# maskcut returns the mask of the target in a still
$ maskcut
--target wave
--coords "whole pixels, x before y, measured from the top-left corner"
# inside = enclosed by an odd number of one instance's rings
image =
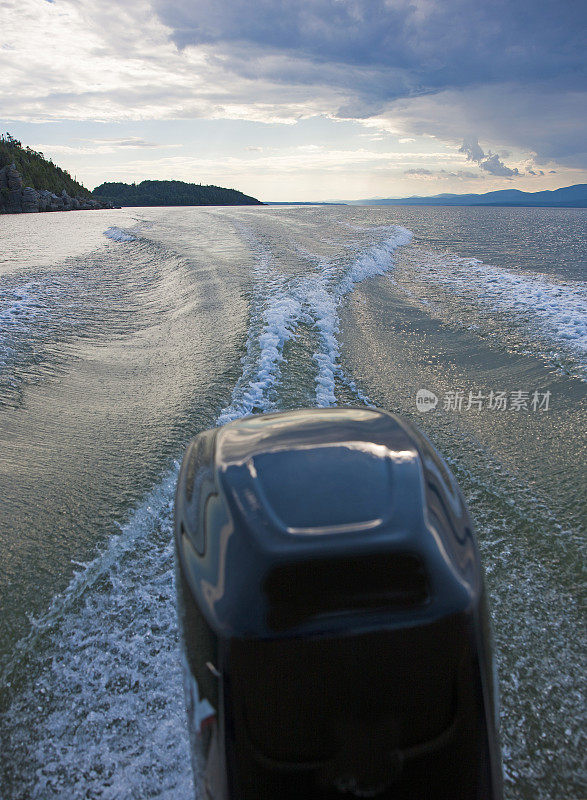
[[[9,326],[22,324],[43,313],[45,306],[32,292],[34,284],[31,282],[5,290],[0,295],[0,325],[5,325]]]
[[[154,796],[172,798],[193,796],[177,637],[173,575],[172,508],[177,465],[138,507],[118,535],[112,537],[105,551],[75,576],[65,593],[56,599],[45,616],[34,623],[31,634],[19,644],[2,677],[5,687],[15,680],[23,661],[28,665],[27,685],[17,692],[8,711],[3,716],[3,731],[10,731],[10,762],[2,766],[15,797],[48,798],[97,796],[107,799]]]
[[[417,278],[447,286],[471,300],[475,305],[486,306],[493,310],[510,312],[534,322],[539,332],[554,342],[570,348],[583,355],[587,355],[587,288],[584,282],[553,282],[544,276],[519,273],[487,264],[477,259],[465,259],[449,253],[418,251],[410,257],[416,269]]]
[[[333,290],[329,291],[328,286],[332,279],[332,266],[328,264],[322,266],[320,278],[308,292],[307,299],[314,321],[314,327],[319,331],[322,347],[313,355],[318,367],[318,374],[316,380],[316,402],[318,406],[336,405],[336,378],[342,379],[342,373],[339,363],[340,350],[337,336],[339,328],[338,306],[343,297],[354,289],[355,285],[369,278],[384,274],[393,267],[393,255],[398,248],[407,244],[413,239],[413,232],[401,226],[387,226],[376,229],[383,234],[383,240],[370,246],[355,259],[346,273]]]
[[[137,237],[122,229],[114,226],[107,229],[103,234],[108,238],[118,242],[127,242],[136,241]]]
[[[35,291],[36,286],[32,281],[22,285],[0,289],[0,397],[4,397],[4,391],[13,389],[17,386],[18,382],[12,372],[13,365],[18,356],[18,342],[23,339],[30,342],[30,326],[36,319],[46,317],[47,307]]]
[[[258,242],[250,229],[240,224],[240,233],[248,242],[257,259],[253,272],[258,287],[253,302],[254,312],[250,327],[243,372],[230,405],[220,415],[218,425],[254,411],[268,411],[274,408],[270,395],[279,378],[284,346],[294,337],[300,324],[306,324],[317,333],[320,345],[313,355],[317,370],[315,382],[315,402],[319,407],[336,405],[336,380],[341,377],[338,336],[339,326],[338,306],[345,295],[351,292],[356,284],[368,278],[384,274],[392,267],[395,249],[412,241],[412,232],[400,226],[383,226],[376,229],[381,241],[371,245],[352,261],[349,267],[339,277],[340,267],[299,247],[295,248],[304,259],[315,263],[315,272],[300,278],[283,276],[274,269],[270,252]]]
[[[301,303],[292,291],[287,279],[272,268],[272,255],[257,242],[249,229],[242,225],[238,228],[251,247],[255,256],[253,275],[256,285],[251,305],[253,310],[246,345],[246,354],[243,360],[243,372],[233,391],[230,404],[220,413],[216,424],[220,425],[257,411],[271,411],[273,405],[268,395],[279,380],[284,344],[293,337],[301,312]]]
[[[392,265],[392,256],[399,247],[409,244],[413,237],[413,232],[401,226],[393,226],[390,228],[386,228],[383,241],[370,247],[357,258],[337,289],[338,298],[352,290],[356,284],[368,278],[381,275],[388,271]]]
[[[106,800],[122,797],[188,797],[193,791],[184,706],[175,606],[173,562],[172,510],[177,464],[137,507],[118,535],[113,535],[103,553],[79,571],[43,617],[33,622],[30,635],[19,643],[2,676],[6,687],[13,683],[11,705],[3,715],[2,728],[11,739],[3,748],[11,754],[2,767],[13,798],[100,797]],[[345,379],[338,363],[338,304],[357,282],[390,269],[393,250],[408,239],[409,232],[394,228],[380,241],[355,258],[340,277],[340,267],[327,262],[317,262],[314,273],[300,277],[282,276],[274,266],[272,254],[248,233],[254,255],[252,311],[241,377],[234,388],[230,404],[219,414],[217,425],[256,411],[268,411],[278,407],[275,391],[279,384],[285,346],[304,323],[316,332],[320,346],[313,356],[317,365],[316,404],[336,404],[335,378]]]

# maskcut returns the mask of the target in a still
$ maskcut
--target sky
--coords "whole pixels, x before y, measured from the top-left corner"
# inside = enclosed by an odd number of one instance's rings
[[[587,182],[585,42],[587,3],[581,0],[0,0],[0,130],[7,131],[65,168],[91,189],[104,181],[174,179],[233,187],[266,201],[322,201],[491,191],[506,188],[534,191]]]

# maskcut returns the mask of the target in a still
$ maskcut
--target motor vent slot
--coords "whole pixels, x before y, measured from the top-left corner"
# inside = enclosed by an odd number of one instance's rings
[[[310,560],[279,565],[272,569],[264,583],[264,591],[269,603],[268,622],[273,629],[282,630],[299,626],[319,616],[374,610],[400,610],[414,607],[425,603],[429,596],[428,583],[423,565],[420,559],[414,554],[375,554]]]

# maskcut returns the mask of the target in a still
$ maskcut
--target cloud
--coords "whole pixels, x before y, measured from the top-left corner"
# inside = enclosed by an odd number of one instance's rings
[[[514,177],[517,171],[502,162],[504,149],[511,150],[520,164],[534,155],[537,164],[587,165],[585,138],[586,112],[583,35],[587,6],[575,0],[442,0],[257,0],[253,10],[249,0],[92,0],[66,0],[40,4],[35,0],[2,0],[0,18],[4,42],[0,50],[0,102],[5,120],[92,120],[97,121],[193,118],[238,119],[280,124],[320,115],[377,124],[408,142],[429,134],[457,147],[464,135],[469,141],[479,135],[490,152],[482,159],[474,159],[485,173],[498,177]]]
[[[476,140],[478,135],[496,151],[515,150],[520,162],[532,157],[534,161],[543,165],[553,161],[569,166],[587,166],[587,143],[584,132],[587,127],[587,93],[583,91],[562,91],[553,83],[537,85],[531,89],[512,81],[508,83],[447,90],[434,94],[408,98],[391,104],[387,110],[367,123],[400,135],[407,133],[416,136],[431,134],[441,140],[459,145],[464,140]]]
[[[520,174],[518,168],[509,168],[502,162],[497,154],[490,154],[485,159],[479,163],[480,168],[488,172],[493,175],[504,177],[513,177]]]
[[[583,30],[587,19],[587,6],[573,0],[526,0],[483,2],[476,0],[393,0],[297,0],[258,0],[254,15],[247,0],[154,0],[154,9],[178,46],[187,52],[205,47],[211,59],[241,78],[314,88],[319,93],[326,85],[334,92],[330,100],[336,102],[343,96],[336,108],[323,106],[325,112],[342,118],[366,120],[379,116],[396,122],[403,118],[405,139],[428,132],[454,142],[464,130],[475,128],[490,145],[532,152],[544,160],[563,158],[570,164],[586,164],[584,139],[586,99],[578,96],[585,91]],[[441,96],[449,96],[456,113],[450,118],[445,112],[440,126],[416,113],[428,105],[441,106]],[[483,169],[496,176],[513,177],[501,160],[491,159]],[[484,121],[474,126],[474,104]],[[459,117],[468,123],[459,128]]]
[[[437,170],[432,170],[424,168],[412,168],[404,171],[404,175],[416,178],[421,178],[425,180],[435,180],[442,179],[446,180],[455,179],[461,181],[477,180],[482,179],[484,176],[469,171],[463,170],[451,171],[443,169]]]
[[[578,86],[582,81],[575,71],[583,61],[584,45],[578,24],[587,18],[581,3],[552,0],[522,0],[481,3],[476,0],[443,0],[442,4],[427,0],[316,0],[257,0],[253,14],[249,0],[154,0],[153,7],[179,47],[213,45],[227,58],[236,58],[244,51],[255,53],[256,59],[280,55],[297,62],[308,62],[396,72],[388,88],[378,86],[376,92],[394,96],[400,87],[424,92],[443,87],[501,81],[515,75],[529,82],[565,75]],[[269,68],[267,61],[261,69]]]
[[[477,140],[464,140],[459,150],[466,155],[468,159],[472,161],[481,162],[485,158],[485,154],[483,150],[480,146]]]
[[[506,166],[497,154],[490,151],[486,154],[479,144],[478,140],[474,139],[465,139],[459,150],[466,155],[468,160],[478,163],[481,169],[495,176],[505,177],[509,178],[520,175],[518,168],[510,168]]]
[[[315,175],[363,176],[367,172],[375,172],[381,177],[402,175],[406,163],[418,164],[428,156],[424,153],[376,152],[364,149],[332,149],[318,144],[279,148],[270,148],[270,152],[252,153],[240,156],[221,155],[205,157],[182,155],[167,156],[155,160],[147,159],[126,160],[123,164],[116,167],[118,178],[129,177],[140,179],[149,175],[164,178],[177,178],[183,175],[187,179],[207,181],[212,179],[234,181],[250,176],[253,169],[256,176],[281,176],[288,180],[303,171]],[[453,162],[455,157],[446,153],[433,153],[432,158],[436,161]],[[424,174],[428,170],[414,166],[410,174]],[[445,170],[446,175],[455,174]]]
[[[87,140],[92,144],[124,149],[151,148],[157,148],[173,146],[171,145],[148,141],[140,137],[128,137],[124,138],[115,138],[93,139]]]
[[[91,139],[84,140],[78,145],[46,144],[36,144],[30,145],[36,150],[48,155],[85,155],[112,154],[122,150],[149,149],[166,149],[181,148],[180,144],[161,144],[147,141],[138,137]]]
[[[358,134],[360,138],[363,138],[374,142],[383,141],[387,138],[387,134],[383,132],[373,131]]]

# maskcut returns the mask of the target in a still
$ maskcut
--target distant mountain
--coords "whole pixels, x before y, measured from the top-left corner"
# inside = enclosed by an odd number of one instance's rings
[[[340,201],[265,201],[264,205],[279,206],[313,206],[317,205],[319,206],[342,205],[348,205],[348,203]]]
[[[129,184],[117,182],[110,182],[104,183],[94,189],[92,194],[94,198],[109,201],[123,207],[134,206],[182,206],[205,205],[262,205],[261,201],[235,190],[214,186],[189,183],[178,181],[145,180],[138,184]]]
[[[428,197],[415,196],[404,198],[369,199],[352,201],[351,205],[423,205],[446,206],[513,206],[536,207],[587,207],[587,184],[579,184],[550,191],[526,192],[514,189],[510,189],[479,194],[441,194]]]

